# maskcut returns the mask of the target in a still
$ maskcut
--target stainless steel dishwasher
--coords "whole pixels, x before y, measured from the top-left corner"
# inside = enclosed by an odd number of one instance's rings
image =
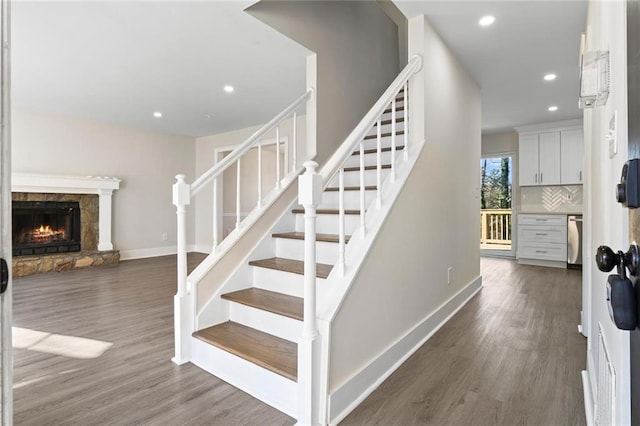
[[[582,269],[582,228],[583,220],[582,215],[567,215],[567,268],[576,269]]]

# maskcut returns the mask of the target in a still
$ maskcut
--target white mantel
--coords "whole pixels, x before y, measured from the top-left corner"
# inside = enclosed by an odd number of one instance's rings
[[[111,240],[112,230],[112,193],[119,188],[121,180],[117,178],[111,177],[77,176],[24,173],[13,172],[12,177],[12,192],[39,193],[88,194],[97,194],[99,198],[99,226],[98,251],[113,250],[113,245]]]

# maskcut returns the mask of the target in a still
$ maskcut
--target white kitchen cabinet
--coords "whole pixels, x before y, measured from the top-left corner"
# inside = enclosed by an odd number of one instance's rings
[[[538,139],[538,134],[530,134],[520,136],[519,141],[519,183],[521,186],[536,185],[538,184],[538,160],[539,156]]]
[[[539,134],[539,185],[553,185],[560,184],[561,171],[560,168],[561,160],[560,162],[561,149],[560,132],[548,132]]]
[[[575,129],[571,130],[566,130],[561,132],[561,184],[583,184],[583,170],[584,154],[583,133],[581,129]]]
[[[563,268],[566,267],[567,257],[567,236],[566,215],[522,214],[518,215],[518,242],[517,255],[519,263]]]
[[[540,185],[549,185],[560,184],[560,132],[546,132],[544,133],[526,134],[519,136],[519,182],[521,186]]]

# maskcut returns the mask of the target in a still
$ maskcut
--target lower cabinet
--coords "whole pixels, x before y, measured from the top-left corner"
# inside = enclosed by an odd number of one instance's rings
[[[520,214],[518,217],[518,235],[517,256],[519,263],[557,267],[566,267],[567,255],[567,236],[566,215],[556,215]]]

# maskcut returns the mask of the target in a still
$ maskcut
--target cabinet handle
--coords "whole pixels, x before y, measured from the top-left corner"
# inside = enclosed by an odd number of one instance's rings
[[[547,251],[543,250],[536,250],[536,253],[546,253],[544,254],[548,253]]]
[[[537,233],[534,235],[539,236],[546,236],[549,234],[545,233]]]
[[[582,171],[579,171],[579,181],[582,182]]]
[[[540,176],[540,183],[543,183],[543,174],[541,171]]]
[[[545,222],[549,219],[544,218],[538,218],[534,220],[539,221],[545,221]]]
[[[538,181],[538,175],[539,174],[535,173],[535,182],[537,185]]]

